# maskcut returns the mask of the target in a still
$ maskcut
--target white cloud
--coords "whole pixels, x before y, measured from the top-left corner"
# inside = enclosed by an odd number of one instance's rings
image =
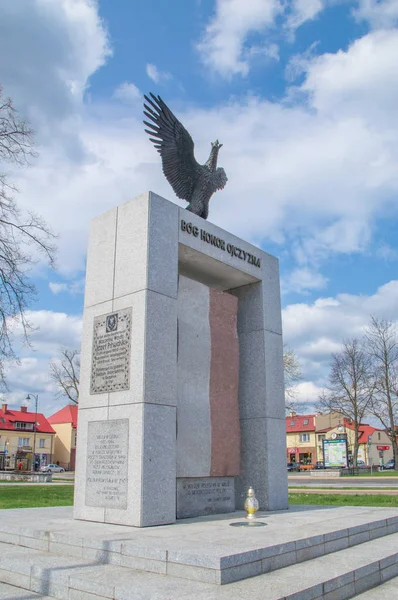
[[[153,82],[157,84],[163,81],[166,81],[171,79],[172,78],[170,73],[161,71],[156,67],[156,65],[150,63],[146,65],[146,72],[148,76]]]
[[[326,0],[292,0],[290,12],[287,18],[287,27],[294,30],[308,20],[312,20],[325,8]]]
[[[396,31],[377,31],[358,39],[344,52],[317,57],[309,52],[303,65],[305,81],[280,103],[249,96],[233,100],[209,109],[171,107],[193,135],[197,160],[204,163],[210,150],[210,142],[217,137],[224,143],[218,160],[229,176],[228,186],[211,199],[209,219],[234,233],[264,246],[271,240],[289,247],[297,264],[290,279],[302,289],[319,289],[324,283],[321,264],[333,253],[366,252],[372,239],[374,219],[388,208],[395,216],[398,185],[398,79],[394,57],[398,54],[398,36]],[[48,75],[58,96],[31,89],[35,76],[24,78],[26,60],[31,73],[41,75],[43,68],[40,47],[36,54],[24,39],[19,46],[20,55],[6,71],[6,91],[13,94],[18,105],[26,104],[41,143],[40,156],[33,168],[18,172],[16,181],[21,192],[18,201],[25,207],[34,207],[60,235],[59,271],[71,279],[84,270],[88,223],[92,217],[150,188],[175,201],[174,194],[162,174],[160,160],[143,131],[141,106],[138,101],[126,107],[112,98],[102,104],[83,101],[82,95],[75,92],[71,82],[79,81],[78,89],[87,89],[89,77],[105,60],[109,52],[106,32],[92,2],[63,2],[51,5],[43,0],[29,3],[29,18],[13,3],[5,2],[9,33],[0,37],[1,55],[10,57],[20,30],[26,27],[26,39],[38,36],[46,48]],[[240,11],[247,12],[242,21],[247,25],[264,6],[261,2],[247,4],[234,1],[228,18],[239,20]],[[51,118],[57,121],[57,140],[45,138]],[[51,16],[62,41],[54,40],[47,22]],[[79,58],[77,42],[84,36],[83,51],[89,55]],[[72,18],[65,6],[85,7]],[[66,70],[69,65],[67,86],[57,74]],[[122,89],[133,98],[135,91],[127,82]],[[214,24],[225,7],[223,2],[218,3]],[[267,3],[269,16],[274,10]]]
[[[33,327],[31,338],[31,346],[26,346],[18,336],[22,333],[21,328],[17,327],[14,333],[16,340],[20,339],[20,365],[8,363],[6,369],[7,382],[11,391],[3,395],[4,400],[10,405],[19,406],[23,403],[28,393],[39,393],[39,411],[48,416],[63,406],[68,401],[56,398],[56,388],[49,375],[49,361],[57,356],[59,348],[63,346],[74,349],[79,349],[81,341],[82,319],[80,315],[76,316],[42,310],[43,311],[28,311],[27,316]]]
[[[398,81],[395,56],[398,50],[398,30],[372,32],[353,42],[347,52],[341,50],[334,54],[324,54],[313,58],[308,65],[306,78],[304,83],[301,87],[301,91],[309,94],[311,106],[322,114],[341,119],[377,119],[377,124],[383,124],[395,114],[398,91]]]
[[[205,65],[217,74],[228,79],[235,75],[246,76],[250,70],[252,59],[261,54],[269,58],[279,60],[279,48],[275,42],[270,42],[271,36],[288,37],[292,42],[295,30],[307,21],[315,19],[327,4],[327,0],[294,0],[287,2],[280,0],[217,0],[214,14],[207,25],[201,39],[197,45],[197,49]],[[260,44],[252,42],[255,37],[261,36]]]
[[[224,143],[218,160],[228,173],[229,181],[224,191],[217,193],[211,201],[210,219],[235,233],[260,244],[270,239],[279,243],[289,241],[299,266],[318,273],[321,262],[333,253],[363,252],[371,241],[373,219],[388,206],[393,206],[398,188],[398,87],[395,64],[387,55],[398,51],[398,38],[394,32],[376,32],[356,42],[344,53],[309,58],[305,80],[299,91],[307,96],[307,106],[270,102],[250,96],[212,109],[173,109],[195,139],[196,158],[203,163],[207,159],[211,141],[217,137]],[[168,198],[174,199],[174,194],[162,174],[160,160],[143,131],[141,107],[133,105],[127,115],[114,110],[114,104],[79,109],[85,116],[79,136],[90,159],[76,168],[44,148],[35,168],[22,173],[18,183],[22,200],[29,199],[61,235],[59,264],[61,272],[72,274],[83,267],[88,223],[90,218],[148,189],[153,189]],[[367,61],[363,60],[361,48],[370,44],[373,52],[368,71],[373,75],[373,65],[378,64],[383,74],[374,90],[366,77]],[[345,75],[343,65],[349,65],[350,75]],[[317,274],[318,288],[323,281]]]
[[[42,354],[54,354],[61,344],[71,348],[80,347],[80,340],[82,325],[82,320],[81,316],[68,315],[67,313],[55,312],[48,310],[41,310],[37,311],[26,311],[27,320],[32,324],[33,329],[30,336],[30,340],[33,351]],[[20,325],[17,325],[14,331],[15,338],[23,333]]]
[[[81,159],[84,149],[79,138],[80,118],[79,111],[89,78],[106,60],[110,53],[107,33],[99,16],[96,0],[60,0],[56,2],[41,0],[17,3],[13,0],[4,0],[1,5],[0,34],[0,62],[1,82],[7,92],[14,100],[17,106],[34,124],[37,142],[44,144],[58,154],[59,147],[72,160]]]
[[[331,354],[339,352],[344,339],[361,337],[372,315],[391,320],[398,323],[398,280],[393,280],[377,289],[373,295],[365,295],[339,294],[333,298],[320,298],[310,304],[303,303],[289,305],[283,311],[283,322],[284,340],[290,348],[294,350],[300,361],[303,378],[302,386],[298,388],[297,402],[305,402],[311,394],[308,387],[319,390],[328,383],[328,377]]]
[[[314,271],[306,267],[302,267],[293,270],[287,277],[282,280],[281,288],[284,293],[294,292],[299,293],[305,292],[309,290],[315,290],[324,288],[327,284],[328,279],[320,273]]]
[[[68,285],[65,283],[49,282],[49,288],[54,295],[57,295],[68,290]]]
[[[76,294],[84,294],[84,288],[85,282],[83,278],[78,280],[72,281],[67,283],[63,282],[62,283],[56,282],[49,282],[49,288],[52,293],[56,295],[63,293],[68,293],[73,295]]]
[[[301,381],[295,389],[295,398],[293,398],[293,403],[289,401],[291,405],[292,404],[296,404],[296,408],[301,412],[304,412],[313,410],[313,406],[318,400],[323,388],[319,387],[310,381]],[[300,407],[303,406],[303,409]]]
[[[208,25],[201,40],[197,46],[199,52],[205,65],[224,77],[229,77],[233,75],[247,75],[249,68],[249,63],[245,53],[244,45],[250,33],[262,32],[274,25],[275,19],[283,10],[283,3],[279,0],[217,0],[215,13]]]
[[[115,90],[113,95],[117,99],[128,104],[135,102],[141,99],[142,96],[140,90],[133,83],[125,82],[118,86]]]
[[[251,46],[246,52],[246,57],[250,60],[256,57],[264,57],[272,60],[279,61],[280,58],[279,53],[279,46],[274,43],[269,43],[271,44],[257,45]]]
[[[377,256],[385,260],[386,261],[394,261],[398,260],[398,251],[397,249],[392,247],[388,244],[382,244],[377,248],[376,252]]]
[[[358,7],[353,12],[354,16],[359,20],[367,21],[373,28],[388,28],[396,26],[398,19],[398,0],[358,0]]]

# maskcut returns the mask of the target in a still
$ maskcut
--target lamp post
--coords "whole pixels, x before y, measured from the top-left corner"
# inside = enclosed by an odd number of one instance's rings
[[[31,469],[34,473],[35,469],[36,458],[35,456],[36,444],[37,422],[38,397],[38,394],[30,394],[28,393],[26,400],[30,401],[32,396],[34,398],[35,402],[35,412],[34,431],[34,435],[33,454],[32,467]]]
[[[0,467],[5,470],[6,470],[7,461],[8,453],[8,449],[9,441],[7,437],[4,444],[4,462],[2,466]]]

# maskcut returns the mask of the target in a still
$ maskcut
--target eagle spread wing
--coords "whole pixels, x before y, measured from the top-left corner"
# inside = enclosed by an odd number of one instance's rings
[[[222,190],[225,186],[228,180],[227,176],[224,169],[222,167],[218,167],[212,177],[212,180],[215,190]]]
[[[190,202],[195,185],[200,174],[201,167],[197,162],[194,156],[194,142],[188,132],[159,96],[150,94],[152,100],[146,96],[144,96],[148,104],[144,104],[144,113],[152,122],[143,121],[151,129],[145,129],[158,152],[161,156],[164,174],[178,197]]]

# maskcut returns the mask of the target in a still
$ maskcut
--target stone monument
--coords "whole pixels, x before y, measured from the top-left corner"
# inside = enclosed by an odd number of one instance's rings
[[[87,264],[81,367],[74,515],[78,519],[143,527],[176,522],[177,518],[218,513],[242,509],[248,487],[254,486],[261,510],[287,509],[287,479],[285,459],[285,423],[281,318],[278,262],[276,258],[153,193],[148,192],[95,218],[91,225]]]

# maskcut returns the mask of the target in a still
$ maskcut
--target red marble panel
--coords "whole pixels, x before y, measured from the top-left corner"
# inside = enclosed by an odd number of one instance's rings
[[[210,289],[210,302],[209,311],[211,346],[210,381],[209,397],[210,403],[211,443],[211,476],[234,476],[239,474],[240,466],[240,430],[238,396],[239,360],[239,345],[237,329],[237,317],[238,299],[230,294]]]

